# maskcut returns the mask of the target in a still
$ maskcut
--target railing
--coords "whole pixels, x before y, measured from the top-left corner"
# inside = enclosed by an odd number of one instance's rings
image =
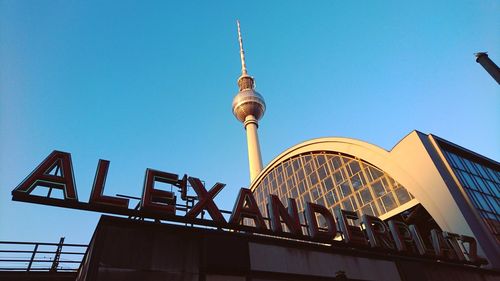
[[[76,272],[80,265],[87,249],[88,245],[82,244],[72,244],[64,243],[64,237],[62,237],[58,243],[26,242],[0,241],[0,271],[17,271],[60,272]]]

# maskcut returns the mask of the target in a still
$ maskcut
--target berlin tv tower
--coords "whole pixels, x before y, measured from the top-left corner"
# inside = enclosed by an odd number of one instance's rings
[[[242,75],[238,78],[237,83],[239,88],[239,92],[234,98],[232,104],[232,109],[233,113],[238,120],[243,123],[245,128],[247,137],[248,155],[251,182],[256,178],[263,168],[259,142],[257,128],[258,130],[258,121],[263,117],[266,107],[263,97],[259,93],[254,90],[254,78],[248,75],[245,62],[245,56],[239,21],[237,21],[238,35],[240,50],[240,55],[242,67]]]

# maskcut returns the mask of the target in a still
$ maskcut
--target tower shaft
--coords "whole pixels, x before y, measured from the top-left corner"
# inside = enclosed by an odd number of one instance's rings
[[[259,174],[263,168],[259,141],[258,134],[258,122],[253,115],[248,115],[245,119],[244,125],[245,127],[247,139],[248,153],[249,166],[250,174],[250,180],[252,183]]]

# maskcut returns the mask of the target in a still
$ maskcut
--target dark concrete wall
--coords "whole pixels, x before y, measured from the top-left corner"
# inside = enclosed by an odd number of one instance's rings
[[[500,279],[498,272],[478,269],[460,265],[451,265],[407,257],[397,257],[381,253],[345,248],[336,248],[276,238],[234,232],[195,228],[185,226],[136,221],[108,216],[102,216],[98,225],[79,273],[77,280],[126,280],[217,281],[285,280],[289,281],[358,280],[408,281],[443,280],[463,281],[476,280],[487,281]],[[335,277],[339,271],[344,271],[349,279],[340,279]]]

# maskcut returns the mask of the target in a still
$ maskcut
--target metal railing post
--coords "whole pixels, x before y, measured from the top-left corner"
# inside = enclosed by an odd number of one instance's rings
[[[35,257],[38,249],[39,244],[37,243],[36,243],[31,257],[27,268],[27,271],[30,271]]]
[[[57,244],[57,249],[55,253],[54,258],[50,271],[52,272],[56,272],[58,267],[61,253],[65,238],[63,237],[61,237],[58,246]]]

